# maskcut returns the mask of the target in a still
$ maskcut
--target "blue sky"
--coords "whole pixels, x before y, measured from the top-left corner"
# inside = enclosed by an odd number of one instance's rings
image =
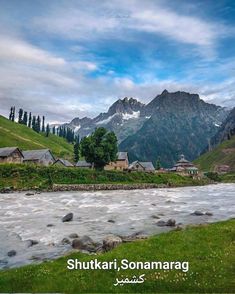
[[[165,89],[169,91],[186,91],[199,94],[201,98],[212,103],[228,107],[235,107],[235,4],[234,0],[172,1],[156,1],[121,0],[117,1],[33,0],[0,0],[0,113],[7,116],[11,105],[46,116],[50,122],[66,122],[77,116],[93,116],[105,111],[115,101],[126,96],[136,98],[146,104]]]

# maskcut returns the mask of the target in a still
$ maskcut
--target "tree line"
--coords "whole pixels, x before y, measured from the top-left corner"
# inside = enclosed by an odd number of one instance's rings
[[[10,107],[9,120],[13,121],[18,121],[19,125],[20,124],[23,124],[31,128],[36,132],[38,133],[40,132],[44,133],[48,137],[50,133],[64,138],[70,143],[76,143],[77,139],[75,134],[73,130],[64,126],[61,126],[57,128],[54,125],[51,129],[49,123],[45,124],[45,116],[34,115],[30,112],[25,111],[21,108],[19,109],[18,114],[18,120],[16,118],[16,111],[15,106]]]

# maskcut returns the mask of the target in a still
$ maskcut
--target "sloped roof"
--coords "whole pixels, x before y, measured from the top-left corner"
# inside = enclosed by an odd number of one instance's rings
[[[58,163],[56,162],[61,162],[64,166],[69,167],[73,167],[73,164],[67,160],[66,159],[58,158],[55,162],[54,164]]]
[[[154,171],[155,169],[152,163],[153,162],[139,162],[144,168],[146,170],[150,171]]]
[[[18,147],[3,147],[5,148],[0,148],[0,157],[5,157],[9,156],[16,150],[18,150],[22,156],[23,158],[23,155],[21,151]]]
[[[40,160],[45,153],[49,151],[51,154],[53,158],[54,158],[54,157],[50,150],[48,149],[40,149],[38,150],[31,150],[23,151],[24,159],[25,161],[30,160]]]
[[[145,162],[136,161],[132,162],[129,166],[129,169],[133,168],[133,166],[134,168],[136,164],[138,164],[142,166],[144,170],[149,171],[155,171],[155,169],[152,163],[153,162]]]
[[[117,156],[117,160],[128,160],[128,153],[126,152],[118,152]]]
[[[76,163],[76,167],[91,167],[92,165],[92,164],[85,161],[79,161]]]

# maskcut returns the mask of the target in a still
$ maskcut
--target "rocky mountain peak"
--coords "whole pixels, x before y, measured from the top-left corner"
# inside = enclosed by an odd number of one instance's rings
[[[125,97],[125,98],[117,100],[109,109],[108,112],[109,115],[112,115],[116,113],[132,113],[138,111],[140,111],[144,106],[144,104],[135,99],[131,97],[132,98]]]

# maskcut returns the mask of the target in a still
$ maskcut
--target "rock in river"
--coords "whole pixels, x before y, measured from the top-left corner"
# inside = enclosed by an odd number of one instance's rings
[[[69,238],[73,239],[78,238],[79,238],[78,234],[74,233],[71,233],[69,236]]]
[[[6,254],[10,257],[12,257],[16,255],[16,251],[15,250],[11,250]]]
[[[27,240],[27,244],[29,248],[30,247],[38,244],[39,242],[37,240],[33,240],[29,239],[31,240]]]
[[[176,223],[177,222],[173,219],[169,219],[166,223],[166,226],[169,226],[174,227]]]
[[[192,212],[192,215],[199,216],[205,215],[204,214],[204,213],[200,211],[196,210],[196,212],[195,210],[193,214]]]
[[[162,220],[161,220],[157,222],[157,225],[161,227],[166,226],[166,222]]]
[[[85,250],[87,251],[94,252],[96,248],[96,245],[92,239],[88,236],[85,235],[79,238],[74,239],[72,242],[72,247],[75,249]]]
[[[62,218],[62,222],[67,222],[72,221],[73,217],[73,213],[69,213]]]
[[[108,235],[110,236],[106,236],[103,241],[103,248],[106,252],[107,251],[111,250],[116,247],[121,243],[122,243],[122,239],[118,236],[112,235]]]
[[[62,246],[63,245],[71,244],[70,240],[67,238],[63,238],[61,242]]]

